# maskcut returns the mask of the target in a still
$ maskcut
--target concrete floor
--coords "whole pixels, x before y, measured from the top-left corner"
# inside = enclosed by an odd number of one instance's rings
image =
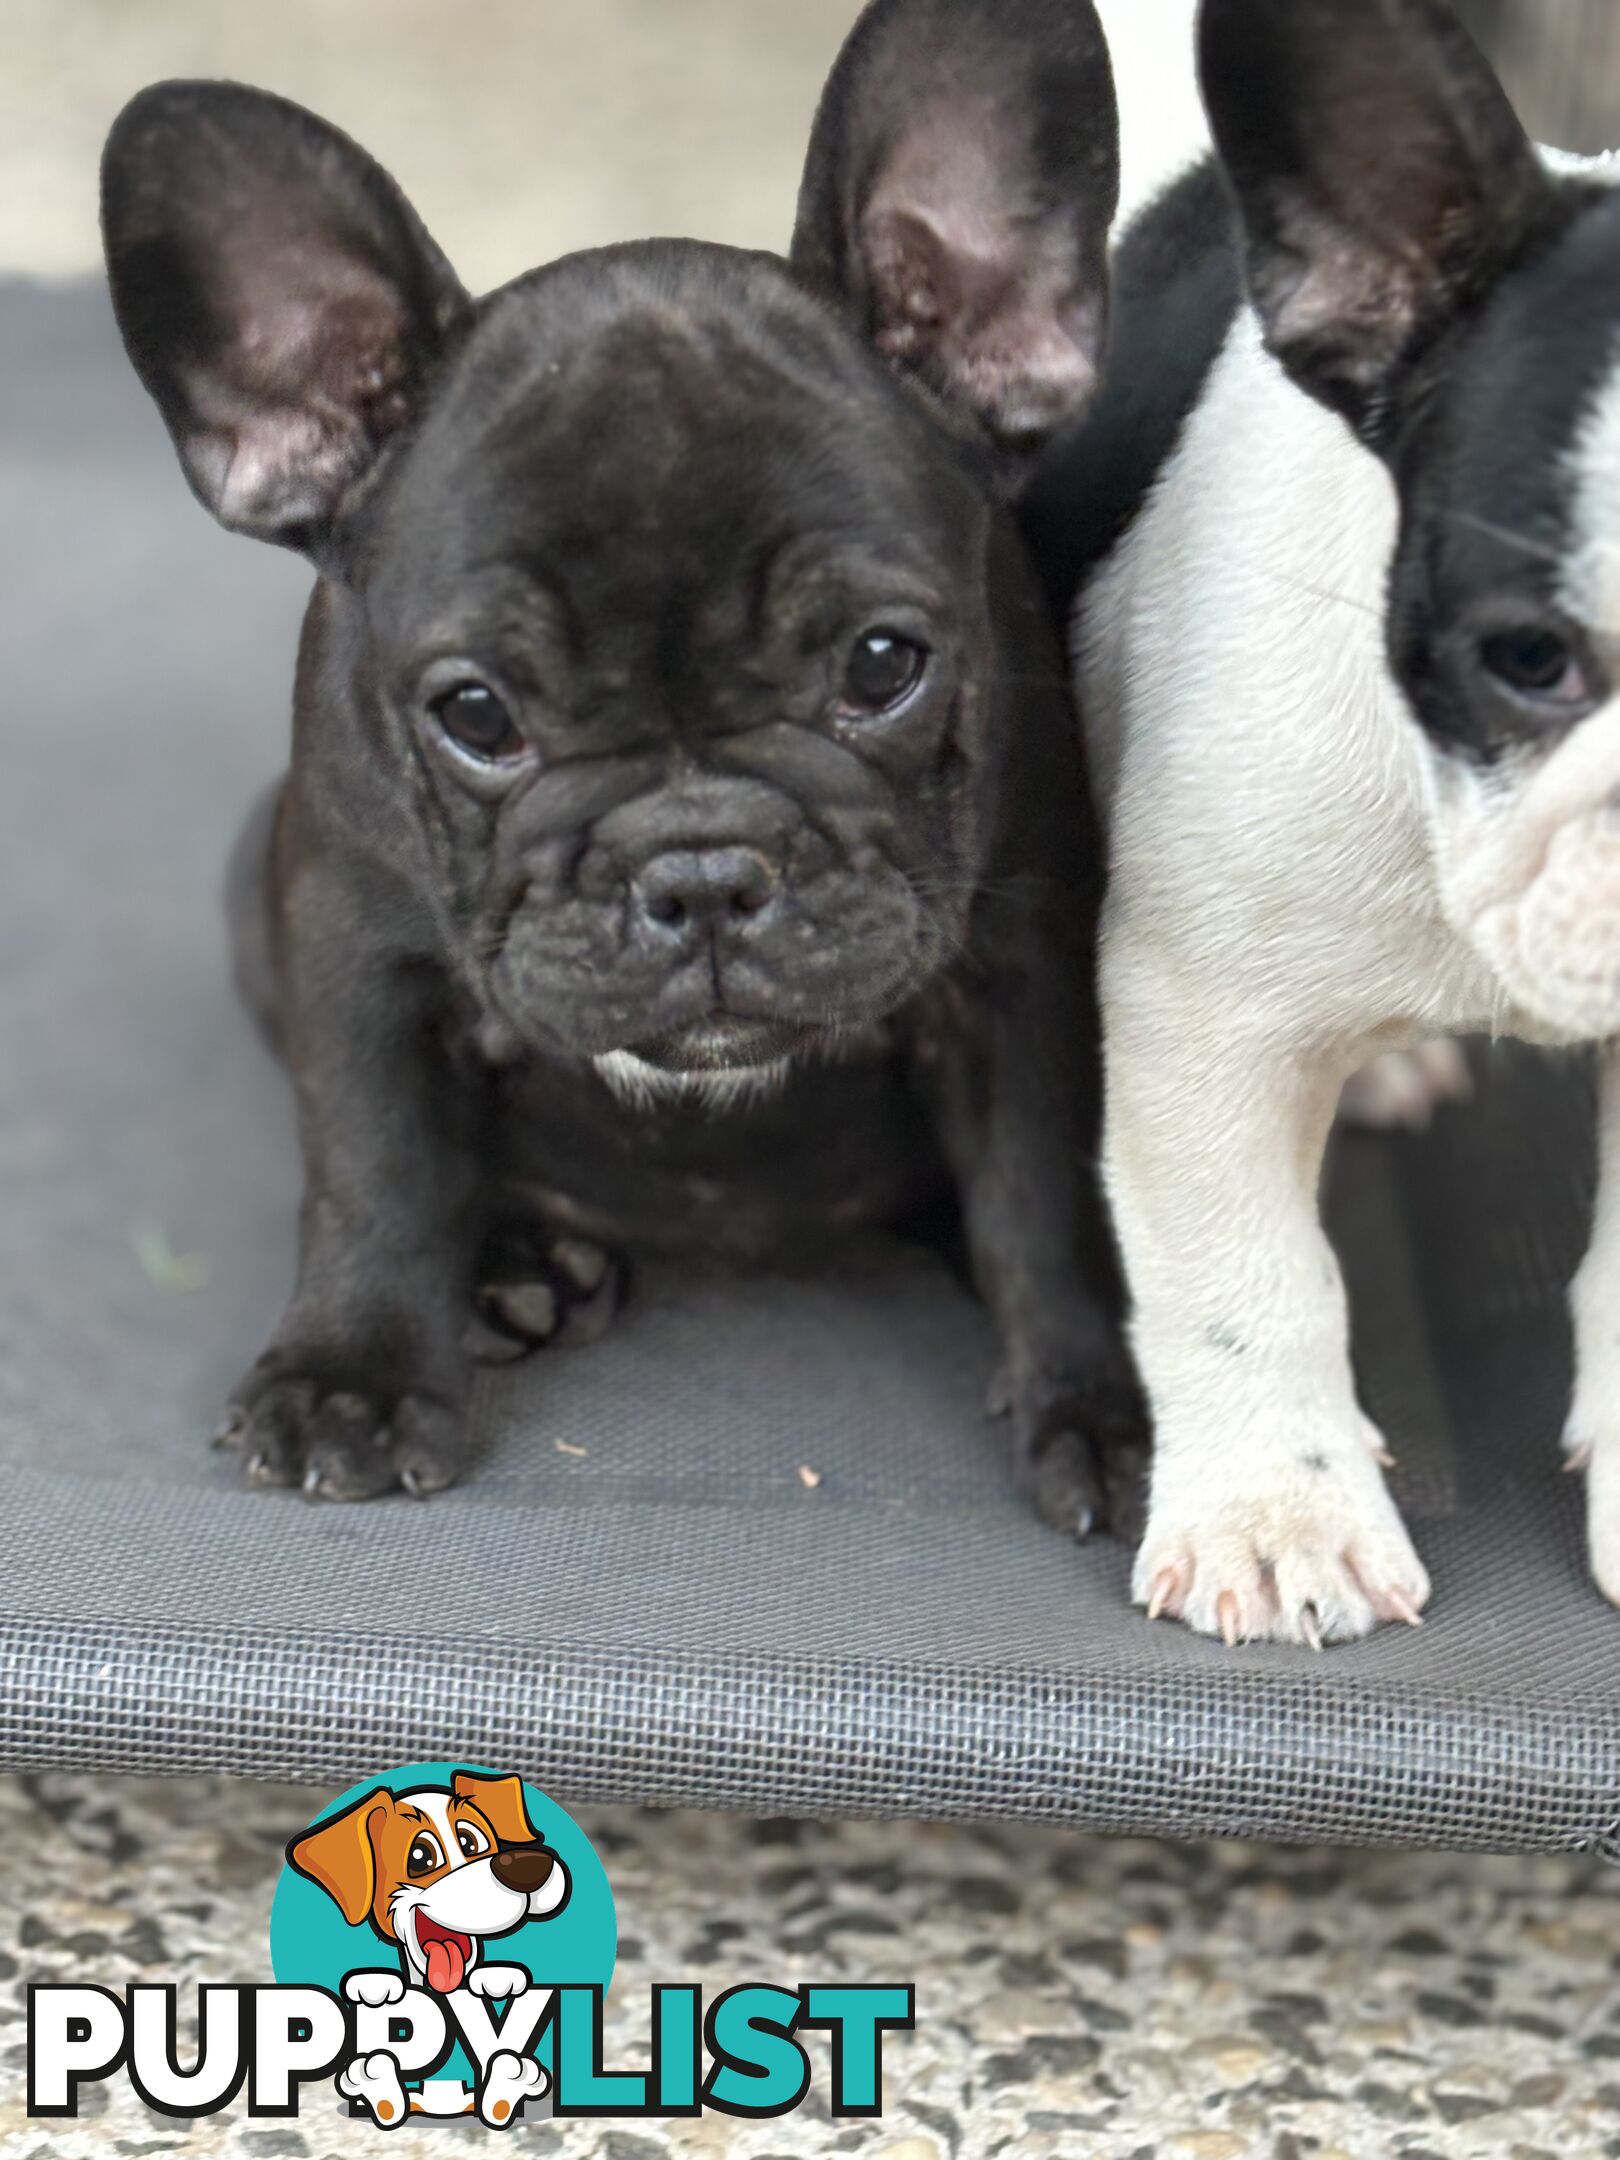
[[[1249,2160],[1596,2160],[1620,2154],[1620,1882],[1589,1864],[1123,1848],[1036,1832],[765,1825],[598,1810],[584,1817],[614,1874],[626,1942],[613,2059],[630,2057],[651,1979],[796,1978],[806,1941],[829,1973],[918,1982],[920,2032],[894,2049],[887,2121],[843,2127],[810,2114],[785,2123],[533,2129],[527,2147],[562,2160],[869,2153],[893,2160]],[[128,93],[162,74],[233,75],[290,93],[346,126],[393,168],[470,284],[486,288],[557,252],[655,230],[778,247],[786,238],[812,102],[855,0],[275,0],[3,0],[0,270],[69,277],[95,267],[95,165],[107,123]],[[354,2126],[317,2114],[295,2128],[189,2126],[150,2115],[126,2092],[79,2127],[28,2124],[21,2099],[21,1989],[30,1978],[246,1979],[264,1974],[264,1919],[282,1839],[311,1811],[312,1798],[215,1784],[0,1783],[0,2155],[228,2152],[260,2160],[362,2149]],[[461,2152],[466,2140],[439,2133],[412,2149]]]

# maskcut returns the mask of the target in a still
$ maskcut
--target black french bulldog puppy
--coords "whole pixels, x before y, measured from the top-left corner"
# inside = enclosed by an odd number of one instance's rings
[[[340,133],[279,98],[227,84],[165,83],[140,94],[115,124],[104,160],[104,236],[119,325],[198,496],[226,526],[301,550],[320,573],[301,646],[290,776],[241,849],[232,891],[239,976],[297,1083],[306,1181],[297,1290],[273,1343],[238,1392],[226,1436],[244,1445],[252,1481],[341,1500],[446,1487],[464,1466],[470,1311],[491,1355],[598,1332],[618,1304],[624,1254],[672,1248],[795,1258],[860,1224],[920,1222],[954,1198],[973,1272],[999,1326],[1019,1458],[1048,1517],[1082,1535],[1101,1515],[1141,1417],[1094,1180],[1093,840],[1058,646],[1003,504],[1020,461],[1088,401],[1100,367],[1118,147],[1111,70],[1090,0],[877,0],[851,35],[816,126],[790,260],[679,241],[572,256],[475,303],[386,174]]]

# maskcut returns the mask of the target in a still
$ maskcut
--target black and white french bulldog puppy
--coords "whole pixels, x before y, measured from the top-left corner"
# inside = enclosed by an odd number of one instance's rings
[[[306,1179],[298,1287],[274,1341],[237,1394],[226,1436],[244,1447],[251,1481],[338,1499],[443,1488],[464,1468],[470,1309],[491,1354],[597,1333],[616,1305],[625,1253],[693,1248],[750,1262],[811,1252],[864,1223],[924,1224],[946,1203],[999,1328],[1019,1459],[1047,1516],[1082,1534],[1106,1507],[1105,1446],[1131,1443],[1141,1420],[1094,1183],[1093,842],[1060,650],[1006,503],[1012,474],[1098,383],[1118,154],[1112,78],[1091,0],[878,0],[855,28],[818,116],[790,258],[663,241],[574,256],[474,302],[387,175],[339,132],[278,98],[228,84],[160,84],[117,121],[104,160],[104,230],[118,322],[197,495],[226,526],[303,551],[320,574],[301,644],[290,776],[239,855],[233,912],[240,974],[296,1081]]]
[[[1028,511],[1055,592],[1073,594],[1078,679],[1113,851],[1100,955],[1106,1062],[1105,1170],[1134,1306],[1135,1345],[1157,1430],[1150,1517],[1134,1583],[1138,1602],[1211,1635],[1317,1644],[1420,1618],[1431,1583],[1383,1483],[1384,1444],[1355,1397],[1341,1274],[1318,1221],[1318,1176],[1340,1089],[1368,1059],[1450,1033],[1489,1032],[1547,1044],[1606,1042],[1620,1034],[1620,196],[1613,171],[1538,154],[1477,48],[1440,0],[1205,0],[1198,28],[1204,95],[1222,165],[1198,163],[1131,224],[1115,258],[1116,337],[1108,391],[1034,484]],[[1611,1059],[1604,1114],[1605,1180],[1594,1245],[1574,1294],[1579,1371],[1567,1446],[1590,1471],[1591,1556],[1602,1589],[1620,1599],[1620,1061]],[[1128,190],[1134,116],[1123,111]]]

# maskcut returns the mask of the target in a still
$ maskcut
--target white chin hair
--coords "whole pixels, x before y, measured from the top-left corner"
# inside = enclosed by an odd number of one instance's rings
[[[762,1065],[727,1071],[671,1072],[650,1064],[631,1052],[616,1051],[594,1059],[595,1069],[619,1099],[641,1109],[661,1100],[679,1099],[696,1100],[715,1110],[729,1109],[742,1099],[763,1094],[785,1082],[792,1061],[785,1058]]]

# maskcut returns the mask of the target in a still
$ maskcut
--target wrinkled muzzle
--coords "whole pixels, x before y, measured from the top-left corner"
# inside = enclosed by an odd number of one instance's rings
[[[523,1035],[590,1059],[627,1055],[668,1074],[753,1069],[793,1057],[822,1039],[879,1021],[919,987],[949,946],[912,880],[871,835],[839,836],[806,819],[791,825],[756,820],[723,826],[659,822],[648,829],[606,821],[584,848],[536,849],[524,861],[521,897],[509,915],[489,979],[504,1015]]]

